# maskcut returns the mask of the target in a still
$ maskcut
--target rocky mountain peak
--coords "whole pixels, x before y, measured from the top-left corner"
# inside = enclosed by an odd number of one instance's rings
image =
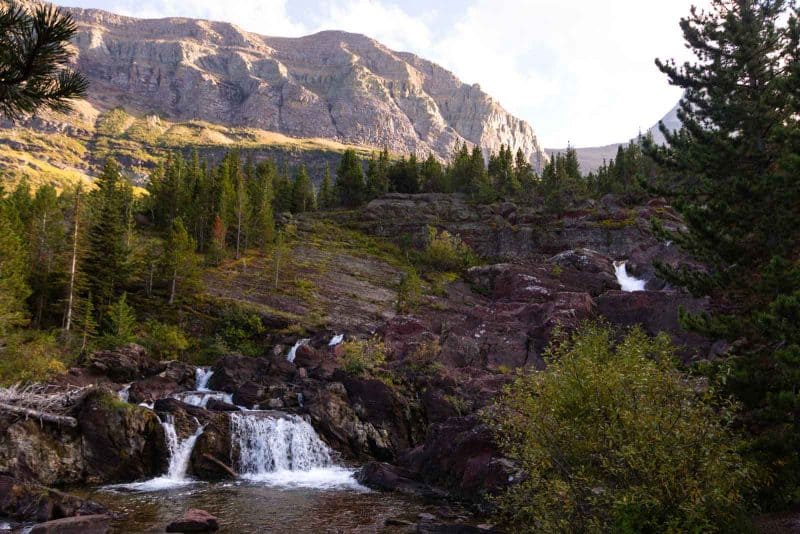
[[[158,115],[171,120],[200,120],[229,126],[250,127],[305,138],[322,138],[425,156],[431,152],[444,159],[449,157],[457,144],[479,145],[486,151],[497,151],[502,143],[522,150],[534,166],[540,169],[547,159],[530,124],[510,114],[476,85],[465,84],[446,69],[412,54],[394,51],[367,36],[339,31],[325,31],[298,38],[270,37],[250,33],[228,23],[180,18],[145,20],[113,14],[101,10],[69,8],[78,24],[76,65],[91,80],[88,101],[101,112],[120,106],[133,113]]]

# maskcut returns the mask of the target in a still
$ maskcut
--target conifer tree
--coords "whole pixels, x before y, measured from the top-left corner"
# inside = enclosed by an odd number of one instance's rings
[[[373,154],[368,163],[368,167],[366,177],[366,199],[374,199],[388,192],[389,188],[388,166],[382,160],[383,154],[378,158]]]
[[[96,181],[97,189],[92,193],[93,209],[93,219],[88,231],[85,269],[89,287],[98,305],[96,307],[101,315],[105,306],[109,305],[125,282],[130,271],[126,209],[125,189],[119,166],[113,159],[109,159],[105,165],[101,174]]]
[[[33,199],[30,226],[28,231],[29,257],[31,263],[29,269],[29,285],[32,291],[31,301],[33,313],[32,321],[35,328],[41,327],[52,302],[52,298],[60,293],[63,271],[62,253],[65,242],[64,227],[64,219],[56,190],[50,185],[45,185],[37,189]]]
[[[301,165],[295,177],[292,192],[292,212],[298,213],[315,210],[316,205],[315,194],[314,189],[304,165]]]
[[[796,418],[800,401],[796,384],[800,383],[800,288],[800,181],[797,176],[800,145],[797,80],[798,58],[798,10],[793,4],[782,0],[715,0],[710,11],[693,10],[681,23],[686,43],[696,56],[695,63],[656,62],[672,83],[685,91],[677,113],[684,127],[675,134],[660,126],[669,144],[662,148],[646,142],[646,149],[671,179],[671,187],[664,188],[685,220],[687,231],[663,233],[706,265],[706,269],[673,269],[659,264],[661,276],[697,295],[710,295],[714,303],[714,314],[682,315],[685,326],[717,339],[724,338],[733,343],[733,373],[725,379],[727,387],[744,403],[751,426],[758,434],[754,453],[776,473],[770,495],[764,496],[772,505],[793,502],[800,487],[800,424]]]
[[[164,242],[163,259],[163,269],[168,278],[169,292],[168,304],[174,304],[179,284],[187,289],[196,283],[198,276],[198,263],[194,252],[196,245],[184,227],[182,220],[178,217],[173,222],[172,228]]]
[[[88,82],[81,74],[66,67],[70,57],[69,42],[77,28],[70,15],[49,4],[34,6],[31,11],[19,4],[11,2],[0,7],[0,113],[13,118],[28,113],[32,113],[43,107],[64,111],[70,110],[70,99],[79,98],[85,95]]]
[[[2,337],[6,336],[13,327],[23,325],[27,320],[27,310],[24,303],[31,291],[26,282],[27,272],[27,255],[20,236],[15,232],[13,225],[8,217],[7,211],[2,198],[0,198],[0,345],[2,345]]]
[[[292,207],[292,192],[293,190],[292,183],[289,179],[289,175],[288,166],[285,164],[281,172],[276,174],[273,186],[274,196],[274,200],[273,204],[274,208],[274,213],[279,214],[290,211]]]
[[[322,210],[327,210],[333,208],[335,205],[335,198],[333,186],[331,179],[330,169],[328,165],[326,165],[323,174],[323,176],[318,195],[318,207]]]
[[[114,347],[133,342],[135,338],[134,330],[136,325],[136,316],[134,311],[127,302],[127,293],[123,292],[117,301],[110,305],[108,310],[106,332],[104,336],[104,341],[107,346]]]
[[[355,207],[362,203],[365,199],[366,189],[361,162],[354,149],[347,149],[344,153],[337,169],[336,185],[336,189],[340,204],[346,207]]]
[[[431,153],[422,164],[420,168],[420,173],[421,189],[426,192],[431,192],[446,193],[451,192],[451,188],[446,176],[445,171],[438,159]]]
[[[253,179],[250,181],[251,213],[249,218],[251,227],[249,232],[252,234],[254,243],[263,249],[274,240],[275,228],[273,208],[274,194],[272,189],[277,169],[272,161],[262,161],[255,167]]]

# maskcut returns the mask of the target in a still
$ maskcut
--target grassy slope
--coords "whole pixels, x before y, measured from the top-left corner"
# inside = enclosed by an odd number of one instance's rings
[[[337,154],[354,147],[362,156],[371,153],[371,148],[346,145],[333,140],[317,138],[293,138],[279,133],[241,127],[228,127],[201,121],[171,122],[153,115],[135,116],[120,108],[100,113],[83,101],[70,116],[46,113],[41,116],[45,120],[20,126],[0,126],[0,165],[4,182],[13,184],[26,175],[33,185],[49,183],[59,187],[79,181],[90,181],[107,157],[115,157],[121,161],[134,179],[142,179],[163,155],[169,150],[185,150],[196,145],[201,151],[215,151],[236,148],[251,150]]]

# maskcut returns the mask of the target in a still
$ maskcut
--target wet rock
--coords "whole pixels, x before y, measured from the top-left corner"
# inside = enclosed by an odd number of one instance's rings
[[[30,530],[30,534],[105,534],[110,531],[111,517],[108,515],[87,515],[83,516],[70,517],[48,521],[36,525]]]
[[[135,344],[130,344],[116,349],[93,352],[88,358],[88,365],[91,370],[109,377],[116,382],[126,383],[145,378],[159,373],[166,368],[166,364],[152,359],[148,356],[145,348]]]
[[[233,394],[233,400],[234,404],[251,408],[268,399],[269,391],[265,386],[252,382],[246,382],[237,388]]]
[[[129,402],[134,404],[145,403],[151,403],[159,399],[165,398],[177,393],[190,390],[190,386],[182,385],[168,377],[156,375],[142,380],[137,381],[132,384],[129,390]]]
[[[85,480],[92,483],[124,482],[154,476],[162,472],[167,455],[165,449],[164,431],[155,413],[147,409],[121,401],[115,394],[103,389],[96,389],[87,396],[77,410],[76,416],[82,439]]]
[[[207,410],[213,411],[226,412],[234,412],[241,411],[241,408],[239,406],[232,404],[213,398],[210,398],[206,406]]]
[[[209,382],[209,388],[230,393],[234,393],[248,383],[254,383],[260,385],[279,383],[295,372],[295,366],[285,360],[285,356],[277,355],[272,355],[270,359],[262,358],[256,358],[235,354],[225,356],[219,359],[213,367],[214,373]]]
[[[357,472],[356,478],[359,482],[368,487],[385,491],[391,491],[426,498],[442,498],[446,496],[444,492],[431,487],[414,479],[415,474],[404,468],[383,462],[369,462]]]
[[[0,515],[23,521],[35,521],[39,522],[68,517],[83,515],[103,514],[107,513],[107,509],[100,504],[58,491],[34,484],[25,483],[6,475],[0,475]]]
[[[189,508],[181,518],[169,524],[166,528],[166,532],[214,532],[218,530],[219,526],[217,518],[209,513],[201,509]]]

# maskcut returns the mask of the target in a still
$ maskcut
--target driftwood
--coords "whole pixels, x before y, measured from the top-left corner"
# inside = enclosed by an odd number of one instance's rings
[[[77,427],[78,423],[76,419],[73,417],[57,415],[36,410],[8,404],[4,403],[0,403],[0,411],[8,412],[16,414],[23,415],[27,417],[36,418],[43,422],[45,422],[72,427]]]

